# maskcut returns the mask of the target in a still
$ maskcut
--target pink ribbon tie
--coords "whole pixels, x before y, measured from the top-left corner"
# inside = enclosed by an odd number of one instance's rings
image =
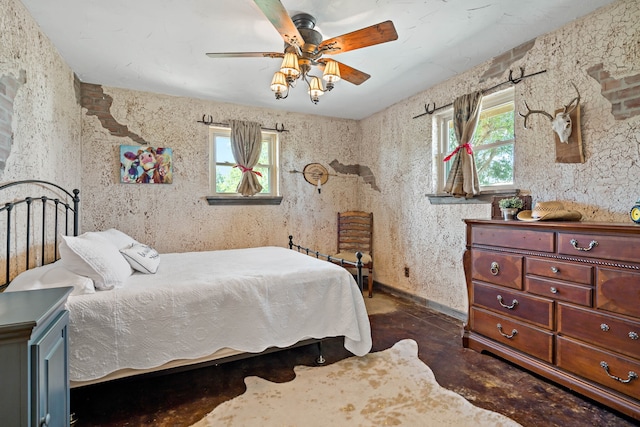
[[[454,155],[458,153],[460,149],[464,147],[469,155],[473,154],[472,146],[471,143],[466,143],[462,145],[455,148],[454,151],[444,158],[443,161],[446,162],[450,160]]]
[[[261,172],[255,171],[251,168],[246,168],[245,166],[238,164],[233,167],[239,167],[242,172],[243,173],[247,172],[251,172],[257,175],[258,176],[262,177],[262,174],[260,173]]]

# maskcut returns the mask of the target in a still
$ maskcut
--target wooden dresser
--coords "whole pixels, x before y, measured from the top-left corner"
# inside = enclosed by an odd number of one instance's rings
[[[469,298],[469,320],[465,326],[463,345],[474,350],[490,352],[634,418],[640,419],[640,226],[624,224],[575,222],[533,222],[470,219],[466,221],[467,248],[464,255],[464,265]]]

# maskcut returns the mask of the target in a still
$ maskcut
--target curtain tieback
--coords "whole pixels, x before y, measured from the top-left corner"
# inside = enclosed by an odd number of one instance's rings
[[[456,149],[443,159],[444,163],[445,162],[449,161],[454,155],[458,153],[461,148],[465,148],[467,152],[469,155],[473,154],[472,146],[471,143],[466,143],[464,144],[459,146],[455,148]]]
[[[241,173],[250,172],[251,172],[258,176],[262,177],[262,175],[260,172],[256,171],[255,172],[252,168],[248,168],[242,165],[238,164],[234,166],[234,168],[237,167],[243,172]]]

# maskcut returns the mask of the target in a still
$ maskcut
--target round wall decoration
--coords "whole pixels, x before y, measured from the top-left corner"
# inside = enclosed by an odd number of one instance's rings
[[[327,169],[322,165],[318,163],[310,163],[305,166],[303,170],[303,175],[305,180],[309,183],[316,186],[320,183],[322,185],[326,183],[328,179],[329,175]]]
[[[630,219],[636,223],[640,224],[640,200],[638,200],[635,205],[631,208],[630,213]]]

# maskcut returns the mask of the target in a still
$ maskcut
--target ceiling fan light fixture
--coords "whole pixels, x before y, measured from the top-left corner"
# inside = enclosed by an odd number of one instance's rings
[[[310,14],[300,13],[290,16],[280,0],[254,0],[254,2],[281,36],[285,43],[284,54],[277,52],[236,52],[206,53],[211,58],[253,57],[283,58],[280,70],[272,79],[271,88],[275,93],[277,99],[282,99],[287,97],[291,88],[295,88],[297,81],[302,79],[308,85],[310,98],[313,103],[317,103],[320,96],[334,88],[334,84],[340,80],[344,80],[352,84],[359,85],[372,76],[344,64],[322,58],[324,54],[329,55],[346,52],[388,42],[399,39],[392,21],[388,20],[380,23],[325,40],[320,32],[315,29],[316,19]],[[322,79],[309,75],[313,65],[323,69]],[[323,86],[322,80],[326,81],[326,90]]]
[[[294,80],[300,75],[300,69],[297,55],[293,53],[289,52],[285,53],[280,70],[280,72],[284,74],[287,78],[287,82],[289,79]]]
[[[288,85],[286,80],[286,76],[281,72],[277,71],[274,75],[272,79],[271,86],[270,86],[272,91],[275,92],[276,99],[283,99],[287,96],[282,94],[288,91]]]
[[[312,75],[309,82],[309,88],[308,92],[313,103],[317,104],[320,96],[324,95],[324,92],[321,79]]]

